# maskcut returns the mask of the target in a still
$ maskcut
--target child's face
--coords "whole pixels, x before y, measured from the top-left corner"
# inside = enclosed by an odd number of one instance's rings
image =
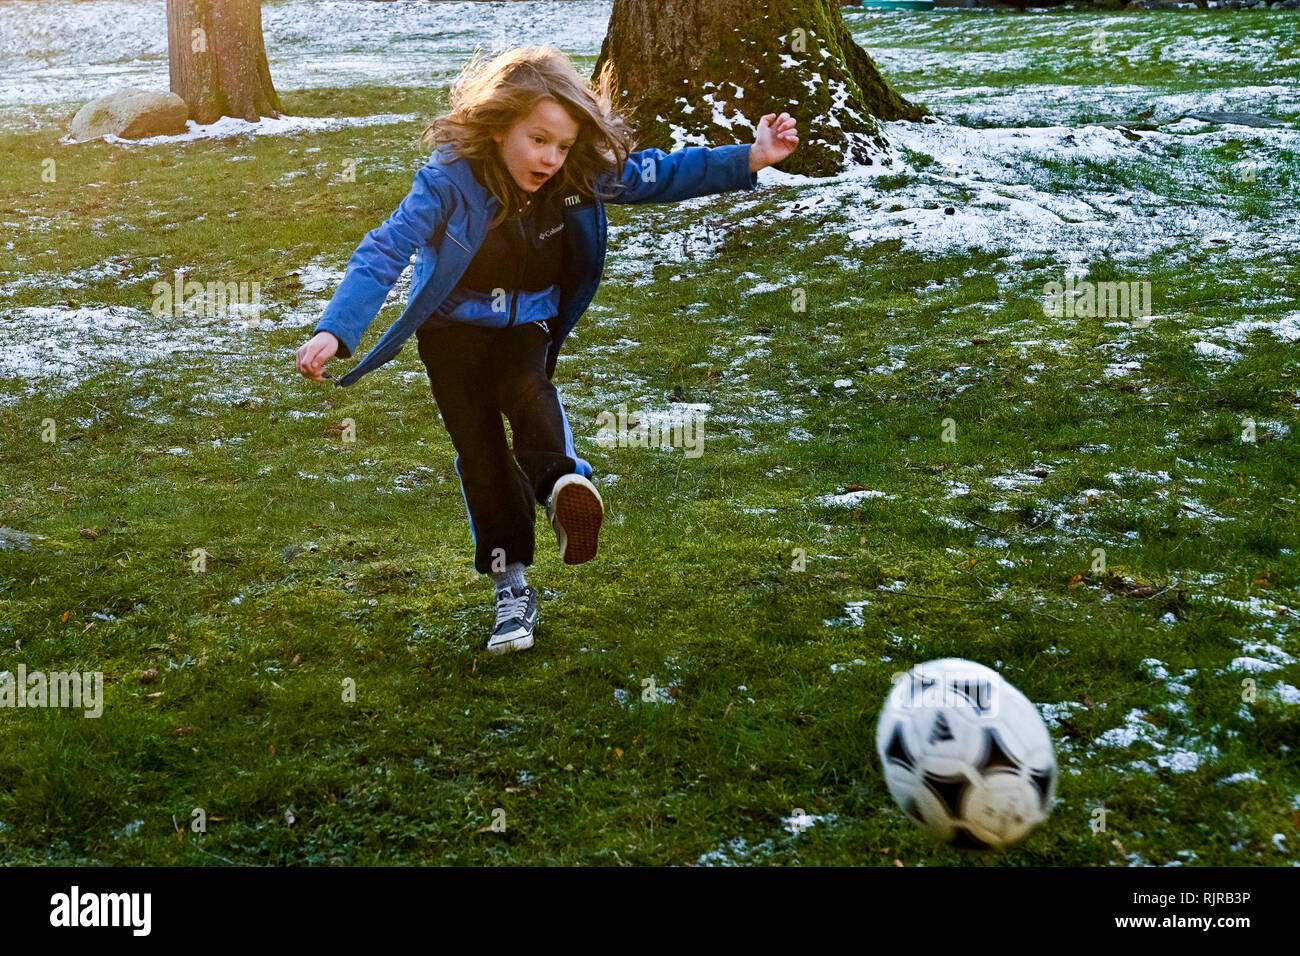
[[[579,133],[579,126],[558,102],[552,99],[544,99],[538,102],[530,114],[518,121],[505,133],[494,133],[493,137],[499,145],[502,160],[520,188],[532,194],[548,181],[561,168]]]

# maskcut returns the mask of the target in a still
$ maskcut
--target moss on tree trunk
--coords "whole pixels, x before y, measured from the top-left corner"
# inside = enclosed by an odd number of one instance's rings
[[[685,145],[716,145],[753,141],[753,130],[762,114],[788,112],[799,121],[800,148],[777,167],[792,174],[833,175],[851,164],[877,163],[887,148],[877,120],[919,119],[928,112],[922,106],[908,102],[891,89],[866,53],[852,40],[834,0],[798,0],[791,6],[748,0],[615,0],[608,31],[595,70],[611,58],[618,72],[620,92],[642,146],[657,146],[667,150]]]

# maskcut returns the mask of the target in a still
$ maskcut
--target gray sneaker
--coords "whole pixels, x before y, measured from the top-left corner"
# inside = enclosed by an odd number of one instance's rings
[[[501,588],[496,591],[497,612],[495,629],[487,645],[488,652],[494,654],[530,649],[534,643],[534,630],[539,620],[538,593],[532,585],[526,585],[521,589]]]

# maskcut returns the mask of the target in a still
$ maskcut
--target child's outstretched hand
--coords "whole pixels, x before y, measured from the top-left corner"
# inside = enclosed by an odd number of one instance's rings
[[[749,168],[752,173],[781,161],[788,157],[798,145],[798,138],[795,131],[796,121],[787,113],[782,112],[779,117],[775,114],[764,115],[759,121],[755,142],[751,148]]]
[[[317,381],[322,381],[324,364],[336,354],[340,341],[330,332],[321,331],[297,350],[296,357],[296,367],[299,373],[308,378]]]

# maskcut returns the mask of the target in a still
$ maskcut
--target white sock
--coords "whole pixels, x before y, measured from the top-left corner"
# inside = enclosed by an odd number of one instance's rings
[[[508,565],[504,571],[491,573],[494,583],[495,589],[499,590],[503,587],[509,587],[515,590],[520,590],[526,586],[526,582],[524,574],[524,566],[522,562],[515,562]]]

